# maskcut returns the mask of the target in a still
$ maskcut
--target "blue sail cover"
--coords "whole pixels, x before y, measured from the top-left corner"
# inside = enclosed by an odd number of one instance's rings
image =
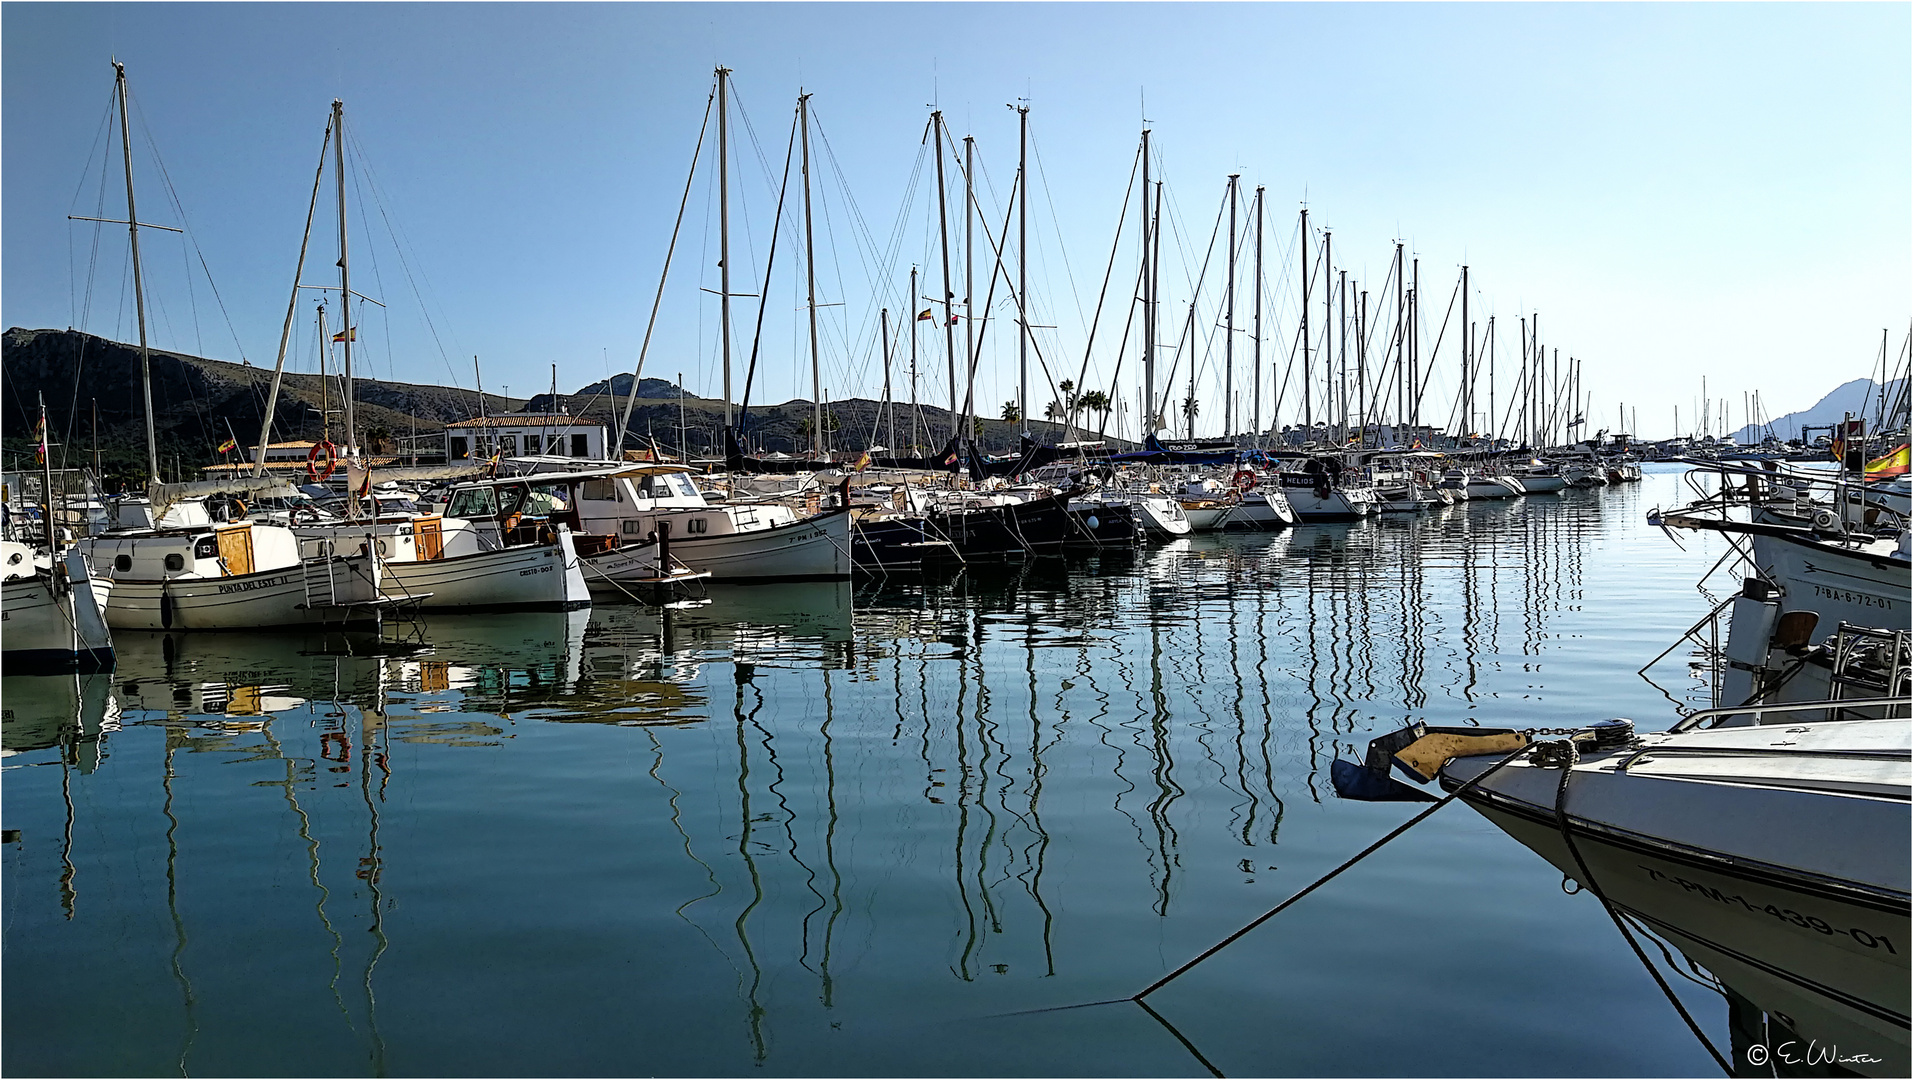
[[[1226,465],[1235,463],[1240,452],[1233,440],[1184,440],[1165,443],[1152,434],[1145,437],[1144,451],[1111,455],[1111,461],[1188,465]]]

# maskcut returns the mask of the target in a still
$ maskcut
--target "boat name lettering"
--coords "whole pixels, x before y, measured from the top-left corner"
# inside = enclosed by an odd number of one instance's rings
[[[1897,954],[1897,949],[1888,936],[1856,928],[1841,929],[1816,916],[1806,915],[1789,908],[1781,908],[1771,903],[1757,907],[1738,894],[1727,894],[1709,886],[1665,873],[1648,866],[1638,864],[1654,881],[1679,886],[1689,893],[1701,895],[1727,905],[1738,904],[1750,913],[1767,914],[1803,929],[1807,929],[1829,936],[1839,935],[1848,937],[1857,944],[1869,949],[1885,948],[1889,953]]]
[[[537,567],[520,571],[518,576],[523,577],[552,572],[553,567],[550,564],[545,566]]]
[[[239,582],[223,584],[217,586],[219,594],[225,595],[248,592],[277,586],[291,581],[291,577],[276,577],[268,580]]]
[[[1838,600],[1847,603],[1865,607],[1893,610],[1892,600],[1847,590],[1831,589],[1814,583],[1812,587],[1816,597]]]

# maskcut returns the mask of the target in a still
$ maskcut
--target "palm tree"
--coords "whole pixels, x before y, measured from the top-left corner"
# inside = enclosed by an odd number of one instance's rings
[[[1182,406],[1182,411],[1185,417],[1192,419],[1199,414],[1199,403],[1197,399],[1193,394],[1184,399]]]
[[[1044,416],[1046,420],[1054,422],[1062,418],[1064,414],[1064,409],[1061,403],[1056,401],[1051,401],[1045,408]]]
[[[1099,390],[1092,390],[1081,395],[1078,403],[1081,408],[1087,411],[1103,414],[1107,414],[1112,407],[1112,402],[1107,394]]]
[[[1007,424],[1018,424],[1022,418],[1020,409],[1015,401],[1006,401],[1003,405],[1001,419]]]

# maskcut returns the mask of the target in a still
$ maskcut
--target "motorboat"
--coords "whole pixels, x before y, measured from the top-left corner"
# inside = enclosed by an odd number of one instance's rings
[[[1909,790],[1913,783],[1913,732],[1902,697],[1891,718],[1843,719],[1844,702],[1711,710],[1689,716],[1666,732],[1575,740],[1575,755],[1525,753],[1498,770],[1505,753],[1454,757],[1439,768],[1439,783],[1623,915],[1639,920],[1802,1039],[1838,1047],[1852,1067],[1866,1075],[1903,1076],[1908,1074]]]

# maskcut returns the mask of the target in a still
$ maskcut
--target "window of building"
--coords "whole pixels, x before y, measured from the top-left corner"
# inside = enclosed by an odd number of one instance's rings
[[[499,437],[499,454],[504,457],[513,457],[517,456],[518,443],[516,434],[507,434]]]
[[[571,445],[571,456],[575,458],[584,458],[589,457],[587,435],[580,433],[570,435]]]
[[[449,458],[454,460],[463,459],[468,456],[468,447],[469,441],[467,437],[459,436],[454,436],[449,439]]]

